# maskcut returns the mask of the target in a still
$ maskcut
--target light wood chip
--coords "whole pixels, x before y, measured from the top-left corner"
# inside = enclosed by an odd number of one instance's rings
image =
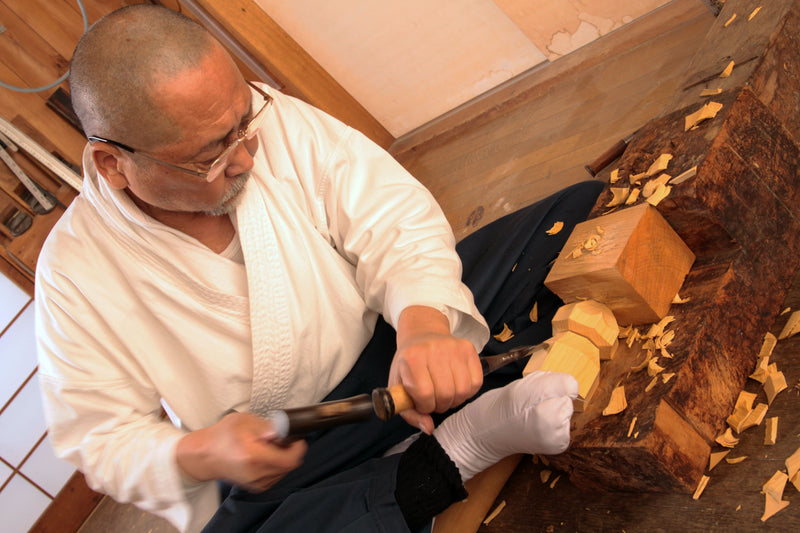
[[[609,183],[612,184],[616,183],[620,178],[619,174],[619,170],[618,168],[611,171],[609,179]]]
[[[782,340],[790,337],[800,332],[800,310],[798,311],[794,311],[789,317],[786,323],[778,336],[778,340]]]
[[[732,458],[727,458],[725,459],[727,463],[732,464],[737,464],[743,462],[746,458],[747,460],[747,456],[738,456],[740,457]]]
[[[740,439],[734,436],[730,427],[725,430],[725,432],[714,440],[722,446],[729,448],[733,448],[738,444]]]
[[[778,422],[778,417],[771,417],[766,419],[765,432],[764,445],[772,445],[776,444],[777,440]]]
[[[794,453],[785,460],[785,464],[787,469],[787,474],[790,479],[793,479],[798,472],[800,472],[800,447]]]
[[[497,506],[485,519],[483,522],[484,525],[488,525],[504,508],[506,505],[506,500],[502,500]]]
[[[547,235],[555,235],[559,233],[563,228],[564,227],[564,223],[560,221],[556,221],[550,229],[546,230]]]
[[[772,516],[789,505],[789,501],[783,501],[782,496],[788,477],[785,473],[778,471],[762,486],[762,491],[765,495],[765,511],[760,520],[764,522]]]
[[[768,375],[764,383],[764,390],[767,396],[768,404],[771,404],[775,397],[781,392],[787,388],[787,384],[783,373],[779,371],[769,371]],[[774,364],[773,364],[768,368],[772,369]]]
[[[723,27],[727,27],[737,18],[737,14],[735,13],[724,23]]]
[[[748,18],[748,21],[751,21],[758,13],[762,8],[762,6],[758,6],[760,7],[756,7],[750,14]]]
[[[735,61],[730,61],[726,68],[721,72],[719,77],[722,78],[726,78],[730,76],[733,70],[735,65]]]
[[[750,413],[746,419],[741,426],[740,433],[750,428],[761,424],[764,419],[768,409],[768,405],[764,403],[759,403]]]
[[[662,154],[653,162],[645,173],[645,177],[649,177],[654,175],[664,170],[668,167],[669,163],[673,158],[674,155],[667,153]]]
[[[538,322],[538,302],[535,302],[529,314],[529,318],[531,322]]]
[[[659,373],[663,371],[665,368],[659,365],[656,358],[652,358],[648,364],[648,375],[652,377],[656,377]]]
[[[669,184],[676,185],[684,182],[696,176],[697,172],[697,166],[694,166],[680,174],[669,181]]]
[[[682,304],[686,303],[690,301],[690,298],[681,298],[679,294],[676,294],[671,303],[674,304]]]
[[[640,195],[641,189],[637,188],[634,188],[629,195],[625,202],[625,205],[631,205],[638,201]]]
[[[717,102],[709,101],[701,108],[695,112],[685,117],[685,132],[696,127],[701,123],[707,120],[713,119],[722,108],[723,104]]]
[[[612,198],[610,202],[605,206],[610,207],[618,206],[624,204],[628,197],[630,193],[630,188],[626,187],[611,187],[609,189],[612,194]]]
[[[547,469],[543,469],[545,470],[540,471],[540,479],[543,484],[547,482],[549,479],[552,473],[552,471]]]
[[[706,475],[703,475],[692,497],[694,500],[698,500],[705,489],[710,478]]]
[[[638,417],[634,416],[630,423],[629,428],[627,433],[627,437],[630,438],[632,434]]]
[[[700,97],[704,97],[715,96],[721,93],[723,89],[719,88],[711,89],[712,88],[708,88],[703,90],[702,90],[700,94]]]
[[[670,194],[672,187],[668,185],[663,184],[659,184],[656,190],[650,197],[646,199],[647,203],[653,206],[657,206],[660,202]]]
[[[604,409],[602,413],[603,416],[607,416],[617,414],[623,411],[627,406],[627,402],[625,396],[624,385],[619,385],[613,389],[608,405]]]
[[[725,450],[723,451],[713,452],[710,454],[708,471],[710,471],[721,462],[724,457],[729,454],[731,450]]]
[[[553,489],[557,483],[561,478],[561,475],[558,475],[557,477],[553,479],[549,486],[551,490],[552,489]]]
[[[513,338],[514,334],[512,330],[508,326],[508,325],[504,323],[504,327],[502,331],[498,334],[493,337],[500,342],[505,342],[512,338]]]

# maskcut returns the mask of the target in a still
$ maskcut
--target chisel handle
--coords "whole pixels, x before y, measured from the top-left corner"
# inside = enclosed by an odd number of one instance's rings
[[[372,391],[372,402],[375,413],[379,418],[385,421],[397,414],[415,407],[415,403],[402,384],[396,384],[387,388],[379,388]],[[549,347],[551,341],[546,341],[537,345],[531,346],[521,346],[503,354],[481,357],[480,361],[482,368],[482,372],[484,376],[503,366],[523,358],[539,350]]]

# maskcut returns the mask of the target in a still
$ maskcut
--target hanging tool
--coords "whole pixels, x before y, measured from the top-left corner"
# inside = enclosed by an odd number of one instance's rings
[[[375,416],[386,422],[398,413],[413,408],[415,404],[401,383],[388,388],[377,388],[370,394],[363,394],[341,400],[332,401],[304,407],[270,411],[266,416],[274,425],[277,434],[280,439],[294,439],[316,430],[325,429],[345,424],[369,420]],[[501,367],[528,356],[535,352],[549,347],[549,340],[537,345],[518,347],[507,353],[480,358],[483,374],[486,375]]]
[[[7,151],[8,145],[0,139],[0,158],[31,194],[41,207],[44,213],[52,211],[56,204],[53,198],[45,191],[38,186],[22,169],[11,156]]]
[[[80,176],[52,154],[2,117],[0,117],[0,132],[9,140],[28,153],[48,169],[77,191],[80,191],[82,187],[82,181]]]

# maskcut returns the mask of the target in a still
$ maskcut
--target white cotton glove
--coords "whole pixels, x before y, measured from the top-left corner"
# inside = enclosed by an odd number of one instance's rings
[[[570,439],[570,421],[573,411],[573,400],[578,396],[578,382],[570,375],[562,373],[537,371],[498,389],[488,391],[456,413],[443,421],[433,434],[449,457],[454,461],[464,482],[504,458],[517,453],[540,454],[548,455],[561,453],[567,449]]]

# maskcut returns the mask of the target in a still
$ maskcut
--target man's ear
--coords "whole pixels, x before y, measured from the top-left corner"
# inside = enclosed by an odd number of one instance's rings
[[[107,145],[104,143],[96,143],[91,146],[93,160],[98,173],[105,179],[110,186],[116,189],[125,189],[128,185],[128,180],[123,167],[122,163],[120,150],[116,147]]]

